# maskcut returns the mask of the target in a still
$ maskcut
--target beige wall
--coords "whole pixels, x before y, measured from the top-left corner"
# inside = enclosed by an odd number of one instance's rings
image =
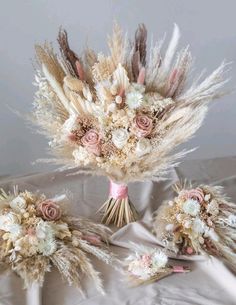
[[[11,0],[1,1],[0,14],[0,100],[1,104],[0,119],[0,175],[11,173],[18,174],[51,169],[46,165],[31,165],[34,160],[45,156],[45,149],[47,145],[45,139],[28,128],[22,119],[18,118],[6,105],[11,108],[26,112],[30,110],[34,89],[32,84],[33,78],[33,69],[31,63],[34,53],[33,45],[37,42],[43,42],[45,39],[55,41],[59,26],[63,25],[69,32],[72,45],[78,52],[82,50],[84,44],[87,43],[97,50],[105,50],[105,38],[112,25],[112,21],[115,17],[122,26],[132,34],[136,26],[140,21],[146,23],[148,30],[153,33],[154,38],[162,36],[165,31],[170,35],[174,21],[178,24],[182,32],[181,44],[190,43],[192,51],[196,59],[197,72],[206,67],[209,72],[213,69],[225,58],[229,61],[234,61],[236,56],[236,0],[230,0],[221,1],[215,0],[200,0],[196,1],[184,0],[146,0],[142,1],[118,0],[101,0],[97,1],[83,0]],[[194,139],[188,143],[187,147],[199,146],[198,150],[187,158],[208,158],[220,156],[236,155],[236,94],[232,95],[224,98],[212,105],[207,120]],[[235,87],[236,81],[236,67],[233,63],[231,74],[232,78],[231,85]]]

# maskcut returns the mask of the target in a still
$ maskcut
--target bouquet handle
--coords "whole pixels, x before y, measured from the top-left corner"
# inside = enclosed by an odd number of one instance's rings
[[[109,198],[101,207],[98,211],[103,213],[102,222],[107,225],[112,224],[116,225],[117,227],[121,227],[128,223],[136,221],[138,218],[138,214],[134,206],[130,200],[128,194],[128,188],[127,184],[119,183],[113,182],[115,181],[110,180]]]
[[[37,283],[35,282],[27,288],[26,293],[26,305],[42,305],[42,287]]]

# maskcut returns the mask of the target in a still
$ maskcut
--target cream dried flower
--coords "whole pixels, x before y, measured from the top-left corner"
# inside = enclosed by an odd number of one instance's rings
[[[138,157],[140,157],[146,154],[150,153],[150,152],[152,148],[152,146],[149,139],[145,138],[142,138],[137,142],[135,152]]]
[[[138,108],[142,105],[143,101],[143,96],[140,92],[136,91],[133,91],[129,92],[126,96],[126,102],[128,106],[130,109],[134,109]]]
[[[189,215],[194,216],[198,215],[198,214],[200,211],[200,205],[198,201],[197,200],[189,199],[184,202],[182,207],[184,212]]]
[[[10,203],[11,204],[9,204],[12,209],[20,212],[21,211],[25,212],[24,211],[27,205],[25,198],[24,198],[21,196],[17,196],[17,197],[13,199]]]
[[[112,132],[112,141],[114,144],[118,149],[122,149],[125,145],[127,142],[129,138],[129,134],[127,130],[123,128],[119,128],[121,129],[117,129]]]

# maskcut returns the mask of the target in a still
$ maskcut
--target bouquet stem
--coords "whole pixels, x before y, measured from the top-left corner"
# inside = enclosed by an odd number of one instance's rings
[[[27,288],[26,293],[26,305],[42,305],[42,287],[37,283],[35,282]]]
[[[125,184],[119,184],[114,182],[110,179],[110,188],[109,197],[107,201],[102,205],[99,211],[103,211],[102,223],[107,225],[112,224],[116,225],[117,227],[121,227],[126,224],[136,221],[138,218],[138,214],[134,206],[129,199],[128,194],[128,186]]]

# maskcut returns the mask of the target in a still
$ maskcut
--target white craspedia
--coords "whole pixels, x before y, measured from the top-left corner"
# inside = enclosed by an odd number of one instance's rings
[[[141,106],[141,105],[143,101],[143,96],[140,92],[136,91],[131,91],[133,92],[129,92],[126,96],[126,103],[130,109],[135,109]]]

